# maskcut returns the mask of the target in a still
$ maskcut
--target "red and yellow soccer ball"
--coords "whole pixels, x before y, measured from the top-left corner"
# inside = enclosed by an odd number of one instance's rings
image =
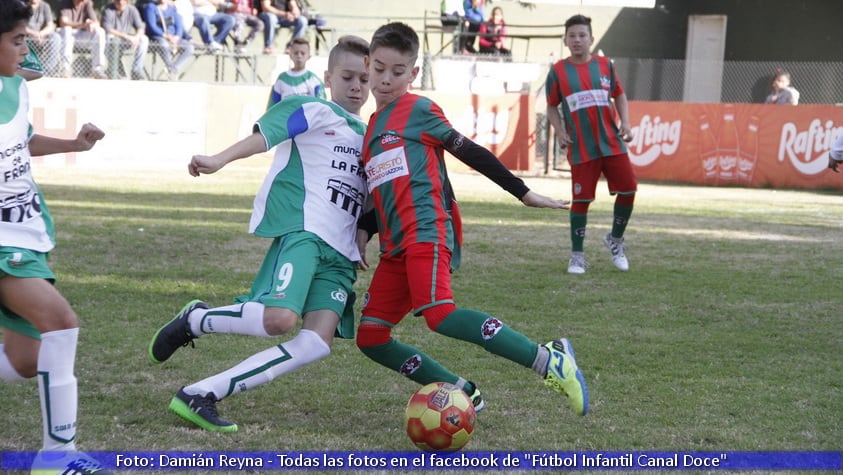
[[[458,387],[450,383],[437,382],[426,385],[417,390],[410,399],[405,410],[405,425],[408,436],[419,449],[426,451],[458,451],[468,443],[474,431],[476,420],[475,410],[470,398]]]

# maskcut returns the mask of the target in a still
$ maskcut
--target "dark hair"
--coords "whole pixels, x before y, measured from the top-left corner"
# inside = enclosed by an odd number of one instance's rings
[[[409,25],[399,22],[393,22],[384,25],[378,28],[373,35],[370,45],[370,51],[373,52],[377,49],[383,47],[394,49],[402,53],[408,53],[414,57],[413,61],[418,58],[419,44],[419,39],[417,34]]]
[[[26,23],[28,22],[33,13],[31,5],[27,2],[23,2],[20,0],[0,0],[0,34],[8,33],[18,26],[21,22]]]
[[[567,19],[565,23],[565,32],[569,28],[576,25],[583,25],[587,26],[590,34],[592,33],[591,21],[592,21],[590,17],[585,16],[581,14],[577,14]]]
[[[330,51],[328,59],[328,71],[332,71],[335,63],[340,54],[346,53],[353,54],[364,57],[369,55],[369,43],[364,39],[354,35],[344,35],[337,40],[337,44]]]
[[[294,38],[290,41],[291,45],[305,45],[309,47],[307,48],[310,48],[310,44],[307,38],[301,37],[297,37],[299,38]]]
[[[774,73],[772,77],[772,81],[774,81],[780,77],[786,77],[789,82],[791,79],[791,74],[787,71],[781,68],[777,68]]]

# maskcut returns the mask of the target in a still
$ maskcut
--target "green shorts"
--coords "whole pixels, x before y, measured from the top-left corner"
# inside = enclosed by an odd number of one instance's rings
[[[354,338],[355,328],[353,308],[355,297],[353,286],[356,279],[356,267],[354,263],[334,249],[315,234],[300,230],[274,239],[253,283],[249,295],[238,296],[234,301],[240,303],[250,301],[259,302],[268,307],[280,307],[287,308],[301,315],[318,310],[331,310],[341,318],[337,327],[336,336],[340,338]]]
[[[55,276],[47,264],[47,254],[27,249],[12,247],[0,247],[0,279],[8,275],[20,278],[42,278],[54,283]],[[35,338],[40,340],[40,333],[31,323],[7,308],[0,303],[0,326],[7,328],[17,333]]]

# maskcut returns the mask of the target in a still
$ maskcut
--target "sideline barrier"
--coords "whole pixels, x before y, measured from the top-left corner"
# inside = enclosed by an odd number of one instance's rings
[[[827,169],[829,150],[835,138],[843,133],[843,107],[820,105],[787,106],[758,104],[710,104],[630,101],[630,119],[635,138],[629,146],[630,155],[639,179],[710,185],[731,185],[755,187],[818,189],[830,188],[843,189],[843,176]]]
[[[781,106],[757,104],[710,104],[630,101],[630,117],[635,137],[628,150],[639,179],[697,184],[810,189],[843,189],[843,176],[827,170],[827,154],[834,139],[843,132],[843,107],[820,105]],[[93,122],[105,130],[106,138],[77,163],[75,154],[61,154],[35,160],[74,165],[117,166],[123,165],[182,166],[195,153],[215,153],[249,134],[255,120],[264,112],[269,87],[127,81],[108,81],[45,78],[30,84],[32,122],[36,132],[71,138],[84,122]],[[535,96],[514,93],[494,96],[416,91],[435,100],[458,131],[496,154],[509,169],[528,173],[535,172],[536,132]],[[366,119],[374,110],[374,102],[371,98],[360,114]],[[451,160],[455,169],[465,168],[459,161]]]

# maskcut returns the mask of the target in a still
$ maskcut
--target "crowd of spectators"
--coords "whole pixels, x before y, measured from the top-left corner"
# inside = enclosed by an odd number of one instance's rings
[[[276,28],[290,28],[291,36],[285,47],[285,53],[293,40],[305,36],[310,20],[300,0],[112,0],[99,12],[93,0],[25,0],[31,3],[34,12],[27,29],[27,43],[39,57],[47,76],[66,77],[85,75],[98,79],[111,78],[151,79],[144,68],[148,53],[158,54],[165,66],[167,78],[177,80],[195,54],[215,54],[225,51],[241,55],[258,34],[263,33],[263,54],[274,54]],[[123,55],[132,55],[131,68],[127,71],[122,62]]]
[[[511,57],[511,52],[506,46],[506,25],[502,8],[498,6],[494,7],[489,16],[485,17],[485,0],[443,0],[441,4],[441,21],[443,27],[459,27],[456,32],[457,36],[456,46],[458,54],[477,54],[507,57]],[[475,43],[479,43],[477,48]]]

